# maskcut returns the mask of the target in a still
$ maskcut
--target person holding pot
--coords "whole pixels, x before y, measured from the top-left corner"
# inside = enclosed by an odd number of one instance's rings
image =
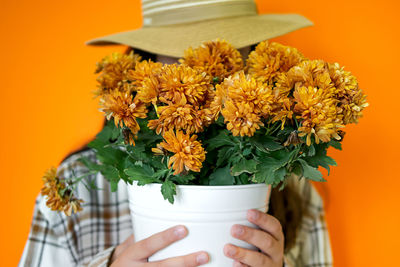
[[[44,197],[39,195],[36,201],[31,229],[19,266],[110,266],[114,267],[155,266],[199,266],[207,263],[211,259],[205,250],[156,262],[147,262],[147,258],[162,249],[185,237],[189,233],[184,225],[179,225],[156,234],[138,242],[134,241],[126,190],[121,190],[122,184],[116,193],[112,194],[103,176],[97,175],[94,179],[96,186],[105,189],[88,192],[85,188],[77,188],[86,204],[85,210],[70,217],[55,213],[46,206]],[[272,14],[258,15],[254,0],[167,1],[155,0],[142,0],[143,27],[139,29],[113,34],[88,41],[86,44],[95,45],[121,44],[128,46],[126,54],[133,50],[143,58],[169,64],[177,62],[186,48],[199,46],[202,42],[219,38],[226,40],[241,52],[244,59],[257,43],[313,24],[308,19],[296,14]],[[333,266],[329,236],[324,218],[323,202],[320,196],[306,179],[291,182],[282,192],[276,188],[272,189],[268,213],[263,213],[257,210],[248,210],[247,220],[259,227],[259,229],[235,224],[230,231],[233,236],[257,247],[258,251],[250,250],[228,244],[223,248],[225,256],[234,259],[234,266],[272,267],[289,266]],[[59,169],[64,177],[76,175],[83,171],[77,161],[82,155],[95,160],[95,152],[85,145],[83,148],[68,155],[61,163]]]

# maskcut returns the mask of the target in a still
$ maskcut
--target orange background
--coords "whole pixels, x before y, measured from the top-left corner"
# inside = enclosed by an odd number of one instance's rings
[[[102,128],[103,118],[91,93],[95,86],[94,63],[113,51],[123,51],[123,47],[94,48],[85,46],[84,41],[110,33],[137,28],[141,26],[140,1],[124,0],[115,1],[91,0],[51,1],[47,0],[25,1],[2,0],[0,13],[1,55],[0,74],[1,94],[0,98],[1,110],[0,191],[1,218],[0,231],[0,257],[2,266],[16,266],[22,253],[28,234],[32,216],[34,201],[41,187],[41,177],[46,169],[52,165],[57,165],[64,155],[91,139]],[[287,0],[283,1],[258,1],[260,13],[300,13],[312,20],[316,25],[273,40],[296,47],[310,58],[321,58],[327,61],[337,61],[357,76],[360,85],[368,96],[369,107],[358,125],[347,127],[347,134],[343,142],[344,152],[331,151],[339,166],[334,168],[326,184],[317,186],[325,198],[328,226],[331,237],[335,266],[390,266],[399,261],[391,255],[397,255],[400,221],[398,211],[400,178],[398,174],[399,129],[396,100],[400,98],[398,66],[399,59],[399,4],[392,0],[370,1],[366,0],[308,1]]]

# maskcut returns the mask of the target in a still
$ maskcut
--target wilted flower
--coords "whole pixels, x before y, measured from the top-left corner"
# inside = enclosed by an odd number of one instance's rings
[[[298,144],[302,143],[302,141],[299,137],[296,130],[294,131],[292,131],[285,142],[284,141],[284,146],[294,145],[298,145]]]
[[[195,69],[208,74],[211,78],[215,78],[220,81],[243,68],[243,61],[240,52],[236,49],[230,44],[224,40],[217,39],[216,41],[205,42],[199,47],[195,49],[190,48],[186,50],[184,54],[184,58],[179,61],[183,64],[189,66]]]
[[[257,80],[270,83],[274,82],[277,75],[287,72],[289,69],[298,64],[305,59],[304,57],[297,49],[274,42],[263,41],[256,46],[255,50],[250,53],[247,60],[246,65],[247,72],[253,76]]]
[[[122,132],[124,138],[124,142],[125,144],[129,144],[134,146],[135,145],[134,138],[135,136],[134,135],[129,128],[124,128]]]
[[[41,194],[47,197],[46,205],[52,210],[59,211],[63,211],[69,217],[73,212],[75,213],[82,210],[80,203],[84,201],[76,198],[72,193],[71,189],[69,189],[65,183],[65,180],[57,176],[57,169],[53,167],[46,171],[42,179],[44,184],[41,190]]]
[[[173,170],[175,170],[174,175],[191,170],[199,173],[202,166],[202,163],[205,159],[205,151],[200,142],[196,140],[198,136],[194,135],[190,136],[189,134],[185,134],[181,131],[177,131],[175,136],[174,130],[170,130],[165,132],[163,136],[165,141],[161,142],[160,145],[152,149],[155,153],[159,154],[163,153],[163,149],[167,150],[175,154],[169,158],[168,167],[170,169],[172,165]]]

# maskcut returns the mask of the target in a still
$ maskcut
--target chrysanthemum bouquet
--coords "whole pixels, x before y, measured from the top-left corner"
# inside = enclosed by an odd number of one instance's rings
[[[89,145],[95,150],[99,164],[90,161],[84,157],[79,160],[88,168],[88,176],[66,179],[57,176],[54,167],[44,177],[45,184],[42,193],[49,196],[48,205],[55,210],[61,210],[68,214],[81,209],[79,200],[73,196],[73,190],[78,182],[83,182],[88,188],[92,185],[85,179],[92,173],[100,172],[110,182],[112,191],[117,190],[117,184],[121,179],[130,184],[136,180],[140,186],[151,183],[161,183],[161,194],[173,204],[177,185],[238,185],[256,183],[266,183],[283,188],[290,173],[316,181],[325,181],[319,169],[320,165],[328,170],[337,163],[326,153],[330,146],[340,150],[344,134],[343,127],[350,123],[357,123],[368,103],[354,76],[336,63],[332,64],[319,60],[311,60],[303,56],[297,49],[276,43],[262,42],[250,53],[245,65],[239,52],[226,41],[217,40],[205,43],[195,49],[189,48],[178,64],[164,64],[141,59],[140,55],[114,53],[97,63],[98,88],[95,93],[100,99],[101,110],[109,122]]]

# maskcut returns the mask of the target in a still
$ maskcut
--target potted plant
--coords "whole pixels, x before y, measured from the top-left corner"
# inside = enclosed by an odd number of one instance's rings
[[[253,208],[267,212],[270,189],[277,186],[282,189],[290,179],[306,178],[315,181],[326,181],[318,169],[322,167],[328,170],[337,163],[326,154],[329,147],[340,149],[344,134],[343,127],[350,123],[357,123],[367,105],[366,97],[359,88],[355,77],[336,63],[332,64],[319,60],[311,60],[303,56],[297,49],[276,43],[262,42],[250,53],[245,65],[239,52],[226,41],[217,40],[203,43],[199,48],[189,48],[178,64],[165,64],[144,60],[132,52],[128,54],[114,53],[97,63],[98,89],[95,93],[100,99],[101,110],[109,122],[89,145],[95,150],[100,165],[83,158],[79,159],[88,169],[88,174],[99,172],[110,182],[112,191],[116,191],[118,182],[122,180],[129,184],[130,203],[135,239],[140,240],[176,224],[185,224],[190,232],[188,237],[153,255],[149,261],[190,253],[201,247],[207,247],[211,257],[210,266],[224,266],[232,264],[232,260],[224,256],[222,250],[224,244],[230,242],[237,245],[250,248],[247,244],[230,236],[229,229],[235,223],[251,225],[246,219],[246,211]],[[48,203],[53,210],[62,210],[68,214],[79,211],[81,200],[74,198],[73,189],[77,182],[85,182],[85,177],[67,180],[54,179],[56,175],[54,170],[44,177],[45,184],[42,193],[49,196]],[[204,233],[214,236],[212,245]]]

